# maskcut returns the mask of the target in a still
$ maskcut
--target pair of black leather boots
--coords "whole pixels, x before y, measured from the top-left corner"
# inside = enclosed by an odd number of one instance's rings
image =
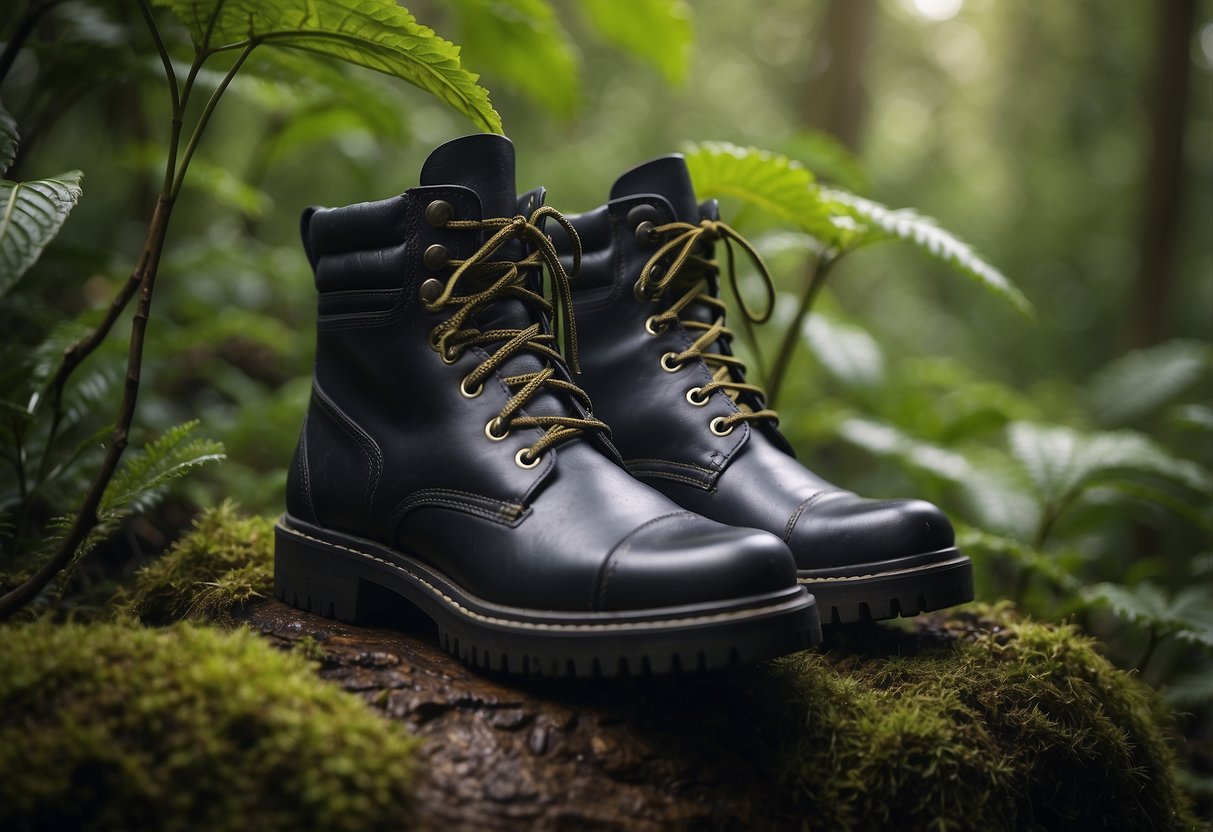
[[[972,598],[972,563],[957,552],[949,520],[929,502],[867,500],[828,484],[798,463],[756,387],[731,351],[713,248],[737,235],[719,220],[715,202],[697,202],[683,158],[665,156],[624,173],[601,208],[569,218],[544,205],[544,189],[515,194],[513,145],[503,137],[485,134],[460,138],[435,149],[421,170],[421,185],[385,201],[305,212],[301,230],[319,294],[316,367],[311,401],[288,480],[287,511],[276,528],[275,593],[291,604],[350,622],[403,598],[435,621],[443,647],[474,665],[515,673],[604,676],[712,669],[764,659],[810,646],[821,639],[820,618],[835,623],[895,617],[955,604]]]

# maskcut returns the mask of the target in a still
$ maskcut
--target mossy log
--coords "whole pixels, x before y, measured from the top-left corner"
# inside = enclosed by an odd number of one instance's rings
[[[823,647],[754,667],[701,676],[579,682],[509,677],[469,669],[440,650],[425,622],[405,617],[359,628],[288,607],[268,598],[270,519],[241,519],[227,506],[203,518],[196,532],[142,574],[118,614],[130,626],[165,623],[185,615],[259,632],[265,642],[311,661],[321,686],[359,700],[420,741],[412,751],[411,796],[373,828],[490,829],[1068,830],[1075,829],[1164,830],[1191,828],[1193,822],[1176,783],[1174,756],[1168,746],[1169,717],[1150,690],[1100,656],[1094,643],[1071,628],[1024,621],[1009,607],[977,606],[896,623],[831,629]],[[369,771],[386,764],[372,752],[353,764]],[[348,752],[335,748],[343,771],[350,765]],[[283,821],[316,826],[286,811]],[[267,709],[293,707],[267,696]]]

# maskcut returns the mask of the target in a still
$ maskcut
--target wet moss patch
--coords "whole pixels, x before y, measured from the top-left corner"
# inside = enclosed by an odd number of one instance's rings
[[[298,655],[276,650],[250,631],[225,632],[183,624],[159,631],[111,624],[58,626],[43,624],[4,627],[0,638],[0,829],[15,830],[87,829],[91,830],[296,829],[355,830],[403,828],[409,821],[414,741],[404,729],[380,717],[356,698],[315,678],[313,667]]]

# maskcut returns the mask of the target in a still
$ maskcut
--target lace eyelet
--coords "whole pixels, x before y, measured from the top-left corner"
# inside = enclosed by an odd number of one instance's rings
[[[456,352],[455,348],[452,347],[439,352],[440,357],[444,364],[452,365],[459,359],[460,355]]]
[[[698,387],[693,387],[686,392],[685,397],[687,402],[696,407],[702,407],[708,404],[710,396],[702,395],[702,388]]]
[[[658,299],[654,297],[651,297],[644,292],[641,285],[641,282],[638,278],[633,287],[633,293],[637,300],[644,302],[653,302]]]
[[[676,361],[677,353],[671,352],[667,352],[661,357],[660,362],[661,368],[665,371],[671,373],[679,372],[685,366],[680,362]]]
[[[709,427],[711,431],[714,435],[723,437],[727,436],[733,432],[735,425],[725,425],[726,418],[718,416],[711,420]]]
[[[443,227],[454,218],[454,209],[449,202],[442,200],[436,200],[429,203],[425,210],[425,219],[431,226],[438,227]]]
[[[657,316],[649,316],[645,321],[644,328],[647,333],[654,336],[659,335],[667,331],[669,325],[666,321],[659,324],[656,321]]]
[[[429,278],[422,283],[419,289],[419,298],[429,311],[428,305],[433,303],[441,294],[444,288],[444,284],[440,281],[434,278]]]
[[[500,435],[494,432],[494,427],[502,428],[500,417],[496,417],[488,422],[485,427],[484,432],[487,438],[492,441],[501,441],[505,439],[509,436],[510,431],[506,427]]]
[[[483,382],[479,383],[474,389],[469,390],[467,386],[467,377],[466,377],[460,381],[460,392],[462,396],[469,399],[473,399],[477,397],[483,392],[484,386]]]
[[[523,469],[531,469],[536,467],[542,460],[542,455],[534,456],[529,462],[524,459],[530,455],[530,448],[523,448],[516,453],[515,457],[515,461],[518,466]]]
[[[426,268],[432,271],[438,271],[443,269],[448,265],[449,259],[449,253],[445,246],[438,244],[433,244],[427,248],[423,254],[423,262]]]
[[[635,231],[635,235],[638,245],[645,246],[652,245],[655,240],[655,227],[653,222],[645,220],[637,225]]]

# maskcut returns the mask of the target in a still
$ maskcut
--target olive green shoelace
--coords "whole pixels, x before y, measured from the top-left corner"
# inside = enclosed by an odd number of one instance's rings
[[[559,377],[556,369],[567,361],[575,372],[579,371],[576,333],[569,278],[550,239],[537,224],[546,216],[563,226],[573,244],[573,273],[580,266],[580,241],[574,228],[557,210],[543,205],[529,216],[447,222],[446,228],[493,232],[483,245],[464,260],[451,259],[454,268],[438,298],[423,303],[429,312],[453,307],[454,313],[430,332],[431,347],[450,364],[470,347],[499,345],[491,355],[463,378],[460,389],[469,399],[479,395],[486,380],[515,354],[526,351],[540,355],[546,362],[542,370],[502,378],[513,395],[485,429],[491,439],[501,440],[514,428],[540,428],[546,430],[536,442],[519,453],[518,460],[523,467],[534,467],[545,450],[590,430],[610,431],[599,419],[560,415],[524,415],[520,411],[542,388],[563,392],[576,398],[589,410],[589,396],[577,385]],[[535,323],[523,329],[495,329],[483,331],[470,324],[477,312],[506,297],[538,307],[556,323],[564,353],[556,348],[556,336]],[[535,250],[520,260],[490,260],[499,248],[513,239],[529,243]],[[546,266],[551,276],[552,301],[526,286],[528,272]]]
[[[774,286],[766,266],[760,255],[744,237],[722,221],[703,220],[698,224],[675,222],[653,227],[653,239],[664,241],[644,266],[635,287],[638,296],[653,300],[670,290],[684,293],[663,312],[649,318],[645,327],[657,333],[677,321],[688,331],[700,333],[691,346],[671,359],[676,364],[701,358],[713,373],[713,380],[699,389],[697,397],[703,401],[714,391],[723,390],[741,409],[722,419],[721,428],[728,428],[742,421],[778,420],[777,412],[768,408],[755,410],[738,400],[742,394],[749,393],[761,398],[766,394],[760,386],[740,381],[745,370],[744,363],[737,357],[707,350],[721,338],[730,343],[735,334],[725,326],[726,304],[710,292],[711,281],[720,271],[718,261],[695,254],[699,245],[723,241],[727,255],[727,271],[730,285],[746,323],[760,324],[769,319],[775,300]],[[751,259],[763,281],[767,296],[767,308],[760,313],[749,307],[738,289],[732,242],[737,243]],[[695,302],[708,307],[714,316],[712,324],[681,317],[681,313]],[[673,254],[668,266],[662,264]]]

